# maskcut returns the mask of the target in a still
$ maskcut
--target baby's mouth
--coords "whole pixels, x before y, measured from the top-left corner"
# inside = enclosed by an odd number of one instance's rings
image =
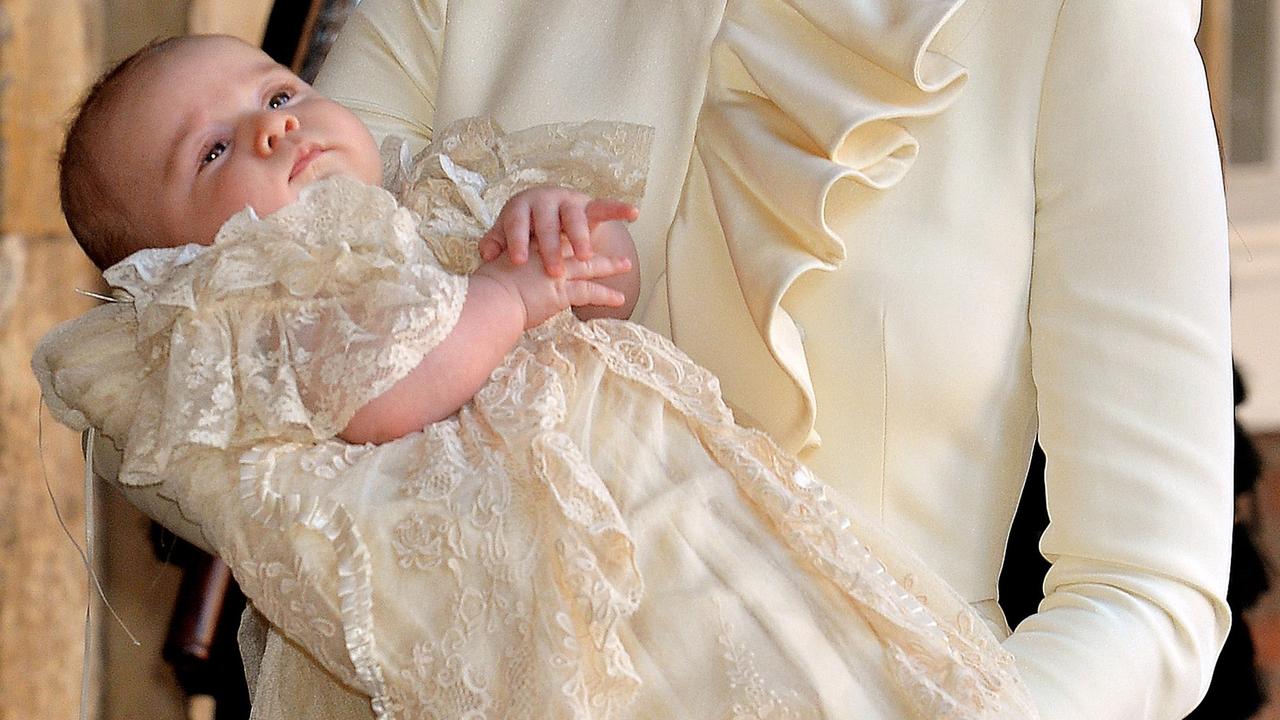
[[[289,175],[289,180],[292,181],[308,167],[312,162],[316,158],[325,151],[317,146],[308,146],[302,150],[295,160]]]

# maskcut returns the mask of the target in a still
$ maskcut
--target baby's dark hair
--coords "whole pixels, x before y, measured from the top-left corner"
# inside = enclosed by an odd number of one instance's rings
[[[156,40],[122,60],[102,75],[89,90],[68,127],[59,161],[59,186],[61,206],[70,230],[82,249],[98,268],[104,270],[131,253],[133,246],[130,238],[134,233],[131,222],[120,206],[114,191],[102,174],[95,138],[127,85],[127,80],[142,61],[180,41],[181,36]]]

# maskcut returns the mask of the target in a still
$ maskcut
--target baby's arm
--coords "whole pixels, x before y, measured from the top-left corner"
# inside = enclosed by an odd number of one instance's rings
[[[516,265],[505,253],[486,263],[470,276],[466,297],[454,329],[413,370],[384,393],[360,408],[338,436],[351,443],[384,442],[399,438],[453,414],[474,396],[526,329],[538,325],[565,308],[586,305],[621,306],[626,300],[621,293],[596,281],[628,271],[633,261],[601,254],[585,261],[571,257],[563,259],[563,276],[553,278],[535,264]]]

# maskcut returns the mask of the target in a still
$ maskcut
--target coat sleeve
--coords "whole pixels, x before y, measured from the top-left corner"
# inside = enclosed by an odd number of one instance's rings
[[[432,137],[440,58],[443,50],[446,0],[365,0],[356,9],[344,26],[315,82],[317,89],[355,112],[379,141],[390,135],[407,138],[415,151],[426,145]]]
[[[1046,70],[1035,161],[1036,227],[1029,316],[1050,522],[1040,547],[1052,564],[1039,612],[1020,625],[1007,643],[1046,718],[1182,718],[1202,697],[1230,622],[1225,597],[1231,534],[1232,399],[1229,337],[1227,232],[1221,172],[1201,61],[1193,40],[1199,18],[1198,0],[1064,0]]]

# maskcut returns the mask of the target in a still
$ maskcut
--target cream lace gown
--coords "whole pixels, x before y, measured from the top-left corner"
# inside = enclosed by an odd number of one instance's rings
[[[247,210],[227,223],[213,246],[141,251],[105,273],[132,301],[105,305],[52,333],[34,360],[54,414],[74,428],[94,425],[123,445],[122,483],[162,483],[223,557],[253,604],[275,627],[345,685],[367,696],[378,718],[1034,718],[1007,653],[941,581],[856,513],[764,434],[735,426],[712,377],[661,337],[630,322],[577,322],[568,312],[527,333],[475,399],[453,417],[383,446],[352,446],[333,438],[357,408],[389,387],[450,331],[466,293],[464,270],[475,263],[474,242],[509,194],[531,183],[570,182],[593,193],[635,198],[643,179],[644,132],[624,125],[549,126],[505,137],[481,121],[443,133],[417,162],[401,164],[393,176],[408,211],[384,190],[338,178],[313,185],[296,204],[260,220]],[[282,717],[317,716],[302,708],[283,708]]]

